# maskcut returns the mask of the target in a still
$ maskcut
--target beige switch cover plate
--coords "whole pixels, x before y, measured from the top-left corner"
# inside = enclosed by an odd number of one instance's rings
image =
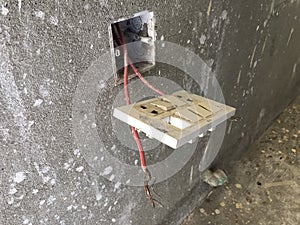
[[[113,116],[143,132],[148,136],[157,140],[175,149],[193,140],[210,129],[215,127],[234,115],[236,110],[234,108],[200,96],[183,91],[178,91],[171,95],[167,95],[143,101],[126,106],[122,106],[114,109]]]

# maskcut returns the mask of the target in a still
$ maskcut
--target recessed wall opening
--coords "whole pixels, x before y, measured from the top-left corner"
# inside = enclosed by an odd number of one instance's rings
[[[113,69],[115,80],[116,85],[123,83],[124,61],[124,57],[122,45],[121,32],[124,38],[127,47],[128,55],[133,64],[141,73],[150,70],[155,64],[155,49],[154,42],[156,37],[155,28],[155,21],[153,12],[144,11],[133,15],[133,17],[125,19],[123,18],[109,25],[110,41],[111,50],[113,65]],[[128,80],[136,76],[134,71],[129,65],[128,68],[129,73]]]

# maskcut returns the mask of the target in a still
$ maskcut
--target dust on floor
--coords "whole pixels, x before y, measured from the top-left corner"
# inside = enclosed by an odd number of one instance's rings
[[[246,224],[263,225],[268,224],[277,225],[296,225],[300,224],[300,95],[274,122],[269,128],[251,148],[241,161],[236,162],[229,172],[229,184],[221,187],[215,188],[200,208],[195,209],[185,220],[181,225],[208,224],[225,225]]]

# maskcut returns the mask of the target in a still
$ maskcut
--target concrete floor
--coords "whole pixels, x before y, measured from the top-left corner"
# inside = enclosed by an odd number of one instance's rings
[[[193,211],[187,219],[181,225],[208,224],[226,225],[241,224],[246,224],[263,225],[268,224],[277,225],[295,225],[300,224],[300,117],[300,95],[274,122],[269,128],[249,150],[241,160],[232,164],[228,170],[229,181],[228,185],[213,189],[209,196],[201,206]]]

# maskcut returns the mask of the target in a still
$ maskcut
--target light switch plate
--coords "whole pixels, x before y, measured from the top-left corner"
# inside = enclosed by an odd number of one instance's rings
[[[143,132],[148,136],[157,140],[175,149],[187,143],[192,141],[197,137],[233,116],[235,113],[235,108],[217,102],[198,95],[192,94],[182,90],[172,94],[150,99],[126,106],[117,107],[114,110],[113,116]]]

